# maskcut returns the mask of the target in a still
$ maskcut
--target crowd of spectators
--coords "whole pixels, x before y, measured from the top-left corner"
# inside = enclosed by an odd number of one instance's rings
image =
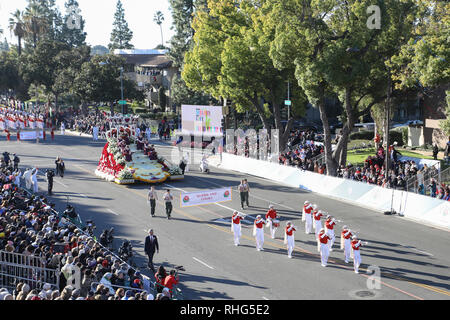
[[[80,133],[91,134],[93,133],[93,128],[98,126],[99,132],[99,136],[104,135],[110,128],[110,123],[107,119],[107,113],[102,113],[94,114],[96,113],[91,113],[87,115],[80,115],[82,114],[71,116],[65,116],[65,128],[80,132]]]
[[[315,142],[316,134],[313,130],[308,130],[304,131],[300,130],[292,130],[287,143],[287,148],[285,152],[280,153],[279,158],[279,163],[285,165],[294,166],[300,169],[314,172],[324,174],[326,169],[325,164],[320,164],[312,159],[325,152],[322,144]]]
[[[354,166],[350,164],[346,166],[341,166],[338,170],[337,176],[344,178],[371,184],[377,185],[382,187],[407,191],[415,191],[420,194],[428,195],[444,200],[450,200],[450,186],[443,183],[439,185],[435,178],[426,178],[436,176],[439,174],[437,167],[430,167],[425,164],[421,167],[413,160],[400,161],[401,153],[396,150],[394,146],[390,146],[389,150],[390,162],[391,166],[386,176],[385,163],[385,159],[386,155],[383,146],[379,145],[376,154],[368,157],[365,161],[363,166]],[[410,181],[415,182],[410,185]]]
[[[38,259],[40,266],[50,270],[61,271],[50,274],[46,281],[31,281],[19,280],[15,277],[7,276],[2,272],[0,276],[0,300],[170,300],[170,293],[168,289],[161,290],[155,297],[150,292],[150,279],[121,260],[81,230],[76,227],[65,218],[53,210],[54,206],[48,199],[43,196],[33,195],[20,187],[13,173],[12,161],[1,168],[0,173],[0,247],[1,255],[0,260],[4,262],[17,262],[18,254]],[[80,273],[81,286],[76,288],[66,281],[71,274],[77,269]],[[113,286],[122,286],[116,290]]]

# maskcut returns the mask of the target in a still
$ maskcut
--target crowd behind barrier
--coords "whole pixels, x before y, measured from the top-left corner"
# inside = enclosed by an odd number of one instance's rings
[[[68,218],[54,210],[54,205],[45,197],[34,194],[22,187],[11,161],[4,164],[0,171],[0,282],[0,300],[162,300],[179,299],[182,295],[176,286],[169,288],[157,286],[147,277],[123,261],[111,251],[104,247],[82,229],[74,225]],[[70,283],[70,276],[78,277],[80,286],[75,286]]]
[[[432,176],[437,177],[440,170],[440,162],[436,161],[417,158],[405,157],[392,144],[389,148],[388,154],[391,167],[386,175],[385,162],[386,152],[380,143],[374,155],[367,158],[362,166],[357,166],[350,163],[346,166],[342,165],[338,168],[336,176],[338,177],[391,189],[406,191],[414,191],[422,195],[426,195],[446,201],[450,200],[450,186],[439,182],[437,178],[424,179],[424,177]],[[321,138],[312,130],[292,130],[285,149],[278,156],[278,164],[295,167],[301,170],[322,174],[327,174],[327,169],[324,159],[319,159],[324,157],[324,148],[323,143],[315,141]],[[243,143],[237,143],[232,150],[234,155],[242,155],[248,158],[251,147],[248,137],[244,137]],[[274,161],[274,156],[269,154],[268,158],[258,157],[258,159]],[[224,150],[231,151],[229,147]],[[411,182],[415,188],[410,187]],[[255,154],[260,154],[258,150]]]

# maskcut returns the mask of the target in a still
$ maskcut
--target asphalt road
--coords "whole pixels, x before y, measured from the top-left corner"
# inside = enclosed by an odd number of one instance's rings
[[[213,168],[211,174],[203,174],[193,165],[183,181],[170,182],[156,186],[160,200],[165,189],[171,189],[175,199],[172,220],[166,220],[163,202],[157,202],[157,217],[152,218],[146,198],[148,185],[120,186],[97,178],[94,174],[104,143],[103,141],[94,142],[89,138],[57,134],[54,141],[36,142],[7,142],[4,135],[0,135],[0,151],[16,152],[21,159],[21,167],[36,166],[44,172],[48,168],[53,168],[56,156],[62,157],[66,165],[66,176],[55,179],[53,200],[59,210],[64,210],[67,200],[74,204],[83,219],[95,219],[97,236],[103,229],[114,226],[116,237],[114,247],[118,248],[124,239],[131,240],[137,254],[135,261],[138,267],[144,268],[146,261],[143,244],[147,229],[153,228],[160,241],[160,252],[153,258],[156,265],[163,264],[167,269],[182,264],[187,271],[179,273],[185,299],[199,300],[204,299],[300,300],[327,299],[380,299],[385,300],[450,299],[450,239],[448,231],[426,226],[395,216],[385,216],[380,213],[312,193],[306,192],[252,176],[245,176],[251,185],[250,208],[243,211],[250,216],[266,214],[269,204],[273,204],[282,218],[282,228],[287,220],[291,220],[299,229],[295,234],[296,245],[292,259],[288,259],[283,239],[283,228],[278,229],[276,239],[270,239],[267,228],[263,252],[257,252],[252,234],[252,218],[247,218],[248,224],[244,224],[241,246],[235,248],[230,230],[230,218],[233,209],[240,209],[239,196],[236,187],[243,175]],[[314,235],[305,234],[300,212],[305,199],[310,201],[344,222],[338,224],[336,234],[340,234],[343,223],[358,232],[361,239],[370,243],[362,248],[360,274],[355,274],[351,263],[345,265],[338,235],[327,268],[321,267]],[[230,202],[180,209],[179,192],[200,190],[234,186],[233,200]],[[170,158],[172,147],[159,143],[158,151],[163,157]],[[379,271],[380,288],[372,287],[374,275],[365,273],[368,269]],[[41,175],[39,191],[46,193],[46,183]],[[143,273],[150,275],[149,269],[142,269]]]

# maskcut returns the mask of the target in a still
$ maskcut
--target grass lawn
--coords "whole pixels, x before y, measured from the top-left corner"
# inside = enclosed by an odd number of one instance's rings
[[[347,162],[349,162],[353,164],[354,165],[363,165],[368,156],[372,156],[375,155],[375,149],[373,148],[368,148],[364,149],[354,150],[349,150],[347,154]],[[399,149],[398,151],[404,156],[411,157],[427,159],[429,159],[433,160],[433,157],[424,155],[410,151]]]

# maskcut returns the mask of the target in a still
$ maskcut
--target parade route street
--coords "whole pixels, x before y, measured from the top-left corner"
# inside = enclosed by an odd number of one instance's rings
[[[152,218],[147,200],[148,184],[121,186],[99,179],[94,173],[105,142],[85,137],[67,135],[62,136],[57,133],[54,141],[7,142],[4,133],[0,138],[0,150],[18,154],[21,160],[20,169],[36,165],[43,174],[48,167],[54,169],[55,157],[60,156],[66,164],[65,178],[55,177],[52,200],[62,212],[68,200],[74,206],[83,220],[93,219],[97,225],[96,236],[105,228],[115,227],[114,248],[118,248],[125,239],[130,239],[137,255],[135,262],[144,274],[153,276],[145,266],[147,260],[143,248],[146,231],[152,227],[159,239],[160,251],[154,258],[155,266],[162,264],[167,268],[182,265],[186,271],[180,272],[180,287],[186,299],[250,299],[254,300],[373,299],[391,300],[412,299],[450,299],[450,235],[448,231],[423,225],[395,216],[390,216],[316,194],[303,191],[258,178],[213,168],[209,175],[200,173],[197,165],[191,167],[184,180],[164,183],[156,186],[159,198],[156,209],[156,217]],[[344,222],[335,227],[337,238],[326,268],[321,267],[314,234],[307,235],[300,214],[305,199]],[[180,192],[203,190],[233,186],[233,198],[230,202],[180,209]],[[344,224],[359,232],[359,238],[370,243],[361,249],[362,263],[359,274],[353,273],[353,263],[345,264],[342,250],[339,249],[340,231]],[[253,218],[259,214],[264,215],[271,203],[282,217],[275,239],[270,238],[268,229],[265,229],[264,251],[257,252],[252,234]],[[250,185],[250,207],[242,212],[249,215],[243,224],[241,246],[235,247],[229,225],[233,209],[240,210],[239,193],[235,190],[241,178],[247,178]],[[289,260],[283,240],[284,225],[289,219],[297,228],[293,258]],[[174,194],[174,209],[171,220],[166,219],[162,196],[166,188]],[[380,271],[380,289],[370,287],[372,277],[365,272],[368,268]],[[159,155],[169,159],[173,147],[154,141]],[[39,192],[46,194],[47,185],[42,174],[39,178]]]

